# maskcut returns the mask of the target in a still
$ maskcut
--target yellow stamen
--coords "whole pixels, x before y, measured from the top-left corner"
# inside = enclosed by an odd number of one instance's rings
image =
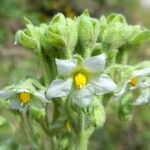
[[[86,85],[87,81],[87,80],[86,76],[82,73],[77,73],[79,74],[76,74],[74,79],[75,87],[79,89],[80,89]]]
[[[32,95],[28,92],[22,92],[20,93],[19,94],[19,99],[21,103],[21,105],[25,104],[26,103],[30,100],[31,96]]]
[[[133,86],[136,86],[138,81],[137,77],[132,77],[129,83]]]
[[[72,127],[70,122],[66,120],[64,124],[64,127],[69,131],[67,132],[71,132]]]

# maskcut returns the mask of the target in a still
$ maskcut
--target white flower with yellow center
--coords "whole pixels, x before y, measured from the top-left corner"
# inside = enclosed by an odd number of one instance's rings
[[[91,57],[87,59],[83,60],[79,63],[76,59],[64,60],[56,59],[57,70],[59,76],[63,77],[63,79],[57,79],[52,82],[48,89],[46,94],[47,98],[55,98],[59,97],[68,96],[77,104],[82,107],[84,107],[88,106],[91,102],[94,94],[96,95],[100,95],[108,93],[114,91],[117,87],[113,80],[107,75],[106,74],[102,74],[102,70],[103,72],[105,66],[106,60],[105,54],[101,54],[101,55]]]
[[[22,111],[26,111],[28,107],[32,106],[39,107],[39,108],[43,107],[45,102],[47,101],[45,97],[43,92],[39,92],[35,90],[30,90],[26,88],[23,89],[22,87],[17,87],[17,86],[15,87],[7,88],[3,90],[0,91],[0,98],[4,99],[5,100],[10,100],[11,104],[11,107],[14,109],[18,109]]]
[[[135,105],[139,105],[149,103],[150,101],[150,77],[149,79],[150,75],[150,68],[149,67],[145,68],[138,70],[133,71],[133,73],[130,79],[125,82],[122,89],[121,90],[118,94],[115,95],[121,100],[122,97],[129,91],[133,91],[137,89],[140,89],[140,93],[138,97],[133,104]]]

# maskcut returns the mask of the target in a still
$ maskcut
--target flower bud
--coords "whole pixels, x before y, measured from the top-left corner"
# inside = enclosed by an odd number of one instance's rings
[[[32,49],[33,50],[38,48],[39,46],[39,42],[34,38],[29,35],[28,36],[28,31],[23,31],[19,30],[16,34],[16,38],[15,43],[16,44],[20,43],[22,46],[28,49]]]
[[[113,22],[109,24],[105,30],[105,31],[102,36],[102,42],[108,46],[109,48],[116,49],[122,46],[127,43],[131,36],[132,32],[132,27],[122,23],[118,22]]]
[[[57,14],[52,20],[48,28],[45,33],[45,37],[48,43],[59,50],[63,51],[65,55],[71,55],[76,45],[77,41],[77,26],[74,20],[73,20],[69,18],[65,18],[63,14]]]
[[[89,54],[90,55],[92,51],[91,51],[95,44],[98,36],[98,20],[90,17],[87,11],[83,11],[85,12],[79,17],[78,17],[76,21],[77,21],[78,25],[78,50],[77,48],[78,53],[83,55],[83,56],[87,54]]]

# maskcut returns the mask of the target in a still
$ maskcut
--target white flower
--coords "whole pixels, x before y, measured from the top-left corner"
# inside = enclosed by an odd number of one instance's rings
[[[39,107],[39,108],[43,107],[45,102],[47,101],[44,95],[44,92],[42,91],[37,91],[32,87],[33,88],[29,88],[21,86],[10,86],[12,87],[4,88],[6,89],[0,91],[0,98],[4,99],[5,100],[10,100],[11,104],[11,107],[14,109],[19,109],[21,111],[25,111],[31,106]]]
[[[149,79],[150,75],[150,68],[148,67],[149,68],[144,68],[140,70],[137,70],[133,71],[132,76],[131,78],[124,83],[123,87],[119,93],[115,95],[119,98],[117,99],[121,99],[127,92],[128,91],[132,91],[138,89],[136,88],[140,89],[140,94],[133,104],[134,105],[139,105],[143,104],[148,103],[150,102],[150,77]]]
[[[54,98],[59,97],[68,96],[77,104],[82,107],[84,107],[88,106],[91,102],[94,94],[99,95],[105,94],[111,92],[116,89],[117,86],[114,82],[108,75],[104,74],[99,75],[103,70],[105,66],[106,61],[105,54],[101,54],[101,55],[91,57],[82,61],[82,63],[77,63],[76,59],[64,60],[56,59],[56,63],[59,76],[63,77],[63,79],[57,79],[52,82],[48,89],[46,94],[47,98]]]

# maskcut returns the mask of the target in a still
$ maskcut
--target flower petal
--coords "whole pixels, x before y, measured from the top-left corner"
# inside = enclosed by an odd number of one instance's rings
[[[140,70],[135,70],[132,75],[135,76],[143,76],[150,75],[150,67],[146,67],[148,68],[144,68]]]
[[[143,89],[140,94],[140,95],[133,104],[134,105],[138,105],[145,104],[150,102],[150,89],[148,88],[144,89]]]
[[[72,85],[73,80],[70,78],[66,80],[65,81],[60,79],[54,80],[51,84],[47,91],[46,96],[46,97],[50,98],[54,98],[58,97],[67,96],[70,92]]]
[[[20,101],[17,99],[12,99],[11,102],[11,107],[14,109],[23,109],[23,106],[22,106]]]
[[[101,55],[91,57],[85,60],[84,63],[85,67],[86,67],[90,70],[94,72],[98,72],[104,69],[106,61],[106,57],[105,54],[101,54]]]
[[[76,67],[77,65],[76,61],[72,59],[73,60],[69,59],[71,60],[67,59],[69,60],[54,59],[56,60],[57,70],[59,75],[64,75],[68,73]]]
[[[71,97],[75,103],[81,107],[87,107],[91,102],[93,98],[93,93],[86,87],[87,88],[82,88],[78,90],[73,90],[71,94]]]
[[[19,93],[26,92],[30,93],[32,92],[26,89],[18,88],[17,88],[13,90],[14,92]]]
[[[149,87],[150,89],[150,81],[147,81],[139,83],[139,86],[142,88],[148,88]]]
[[[1,90],[0,93],[0,97],[4,99],[8,99],[16,94],[16,92],[9,90]]]
[[[33,96],[33,97],[29,103],[28,102],[29,106],[33,106],[38,108],[42,108],[46,105],[44,105],[45,103],[40,99],[35,96]]]
[[[104,75],[102,76],[96,80],[95,80],[92,82],[91,83],[93,86],[94,90],[97,95],[99,95],[107,93],[114,91],[117,87],[117,86],[111,78],[107,75]]]
[[[43,100],[41,101],[47,102],[47,100],[44,93],[39,92],[35,92],[33,95],[40,100]]]

